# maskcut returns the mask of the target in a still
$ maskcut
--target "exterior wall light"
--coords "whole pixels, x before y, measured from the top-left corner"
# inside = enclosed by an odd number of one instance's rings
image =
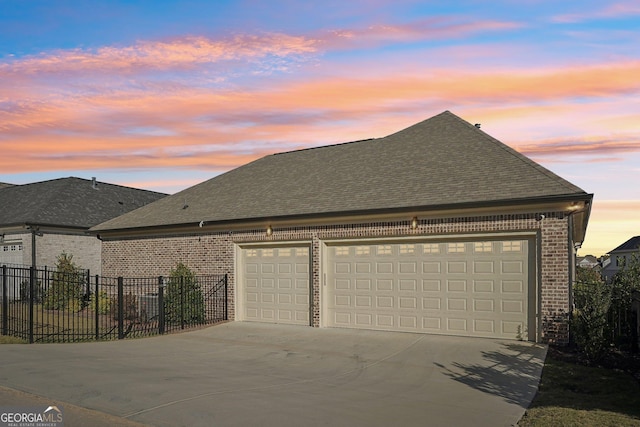
[[[273,230],[271,226],[272,225],[268,225],[266,230],[266,234],[267,236],[271,236],[273,232]]]
[[[418,219],[415,215],[411,220],[411,228],[415,230],[418,226]]]

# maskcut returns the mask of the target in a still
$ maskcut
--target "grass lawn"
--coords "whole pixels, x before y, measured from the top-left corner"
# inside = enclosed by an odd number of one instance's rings
[[[550,350],[545,363],[538,393],[518,425],[522,427],[535,426],[587,426],[640,426],[640,382],[630,374],[616,369],[590,367],[571,361],[564,361]]]
[[[10,336],[6,336],[0,335],[0,344],[16,344],[27,343],[27,341],[14,337]]]

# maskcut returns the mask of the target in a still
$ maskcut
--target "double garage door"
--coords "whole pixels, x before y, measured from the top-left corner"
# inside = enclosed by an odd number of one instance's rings
[[[517,339],[527,339],[533,296],[530,285],[530,248],[527,239],[507,239],[503,240],[425,242],[395,242],[335,244],[326,247],[321,289],[321,317],[323,326]],[[310,290],[310,260],[307,248],[243,249],[244,319],[280,323],[309,324]]]

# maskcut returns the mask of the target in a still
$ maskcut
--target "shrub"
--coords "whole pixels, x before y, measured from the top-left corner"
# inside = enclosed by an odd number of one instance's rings
[[[616,344],[630,344],[633,334],[633,330],[636,326],[631,310],[632,302],[632,296],[635,291],[640,291],[640,252],[637,254],[633,254],[629,262],[624,264],[621,270],[616,273],[611,280],[610,284],[612,292],[612,297],[610,313],[611,327],[611,336],[615,338]]]
[[[92,293],[90,299],[89,306],[92,310],[96,311],[96,298],[98,303],[98,310],[97,310],[99,314],[109,314],[111,310],[112,303],[112,299],[108,295],[106,291],[102,290],[98,294]]]
[[[30,292],[30,280],[25,280],[20,283],[20,300],[26,302],[30,300],[29,294]],[[38,304],[42,302],[42,286],[40,281],[37,281],[34,287],[34,304]]]
[[[43,301],[44,308],[51,310],[65,310],[73,312],[79,311],[82,307],[82,291],[84,283],[84,278],[80,270],[71,259],[74,257],[63,252],[57,259],[56,270],[53,274],[53,280],[50,287],[46,290]]]
[[[169,279],[167,283],[164,301],[165,313],[165,320],[167,323],[180,324],[191,324],[203,322],[205,317],[204,298],[196,277],[194,273],[186,266],[182,263],[178,263],[175,269],[172,269]]]
[[[611,302],[611,289],[601,280],[589,283],[581,282],[576,283],[574,290],[574,297],[575,307],[571,321],[571,325],[575,342],[590,362],[595,362],[601,359],[607,350],[609,341],[606,333],[608,326],[608,314]]]

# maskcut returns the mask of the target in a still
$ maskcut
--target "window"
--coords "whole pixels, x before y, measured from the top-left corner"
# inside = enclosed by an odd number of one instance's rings
[[[388,255],[392,253],[392,249],[391,245],[378,245],[377,248],[377,254],[380,255]]]
[[[356,249],[356,255],[369,255],[370,253],[370,247],[368,246],[357,246]]]
[[[428,254],[433,254],[441,252],[438,250],[440,249],[439,244],[424,244],[423,247],[423,253]]]
[[[336,247],[335,250],[335,255],[338,256],[348,256],[349,254],[349,247]]]
[[[450,243],[447,245],[447,249],[448,253],[464,253],[465,251],[465,243]]]
[[[522,246],[520,241],[506,241],[502,242],[502,248],[503,252],[521,252],[522,250]]]
[[[285,248],[283,249],[279,249],[278,251],[278,255],[282,257],[287,257],[291,256],[291,254],[292,250],[289,248]]]
[[[306,248],[296,248],[296,256],[308,256],[309,254],[309,249],[305,247]]]
[[[246,252],[245,251],[247,257],[256,257],[257,255],[257,250],[253,249],[247,249]]]
[[[274,250],[272,249],[262,249],[262,256],[267,257],[273,257],[274,255]]]
[[[492,252],[492,242],[475,242],[474,245],[474,251],[477,252]]]
[[[399,253],[402,254],[413,254],[414,252],[415,245],[411,244],[403,244],[399,245]]]

